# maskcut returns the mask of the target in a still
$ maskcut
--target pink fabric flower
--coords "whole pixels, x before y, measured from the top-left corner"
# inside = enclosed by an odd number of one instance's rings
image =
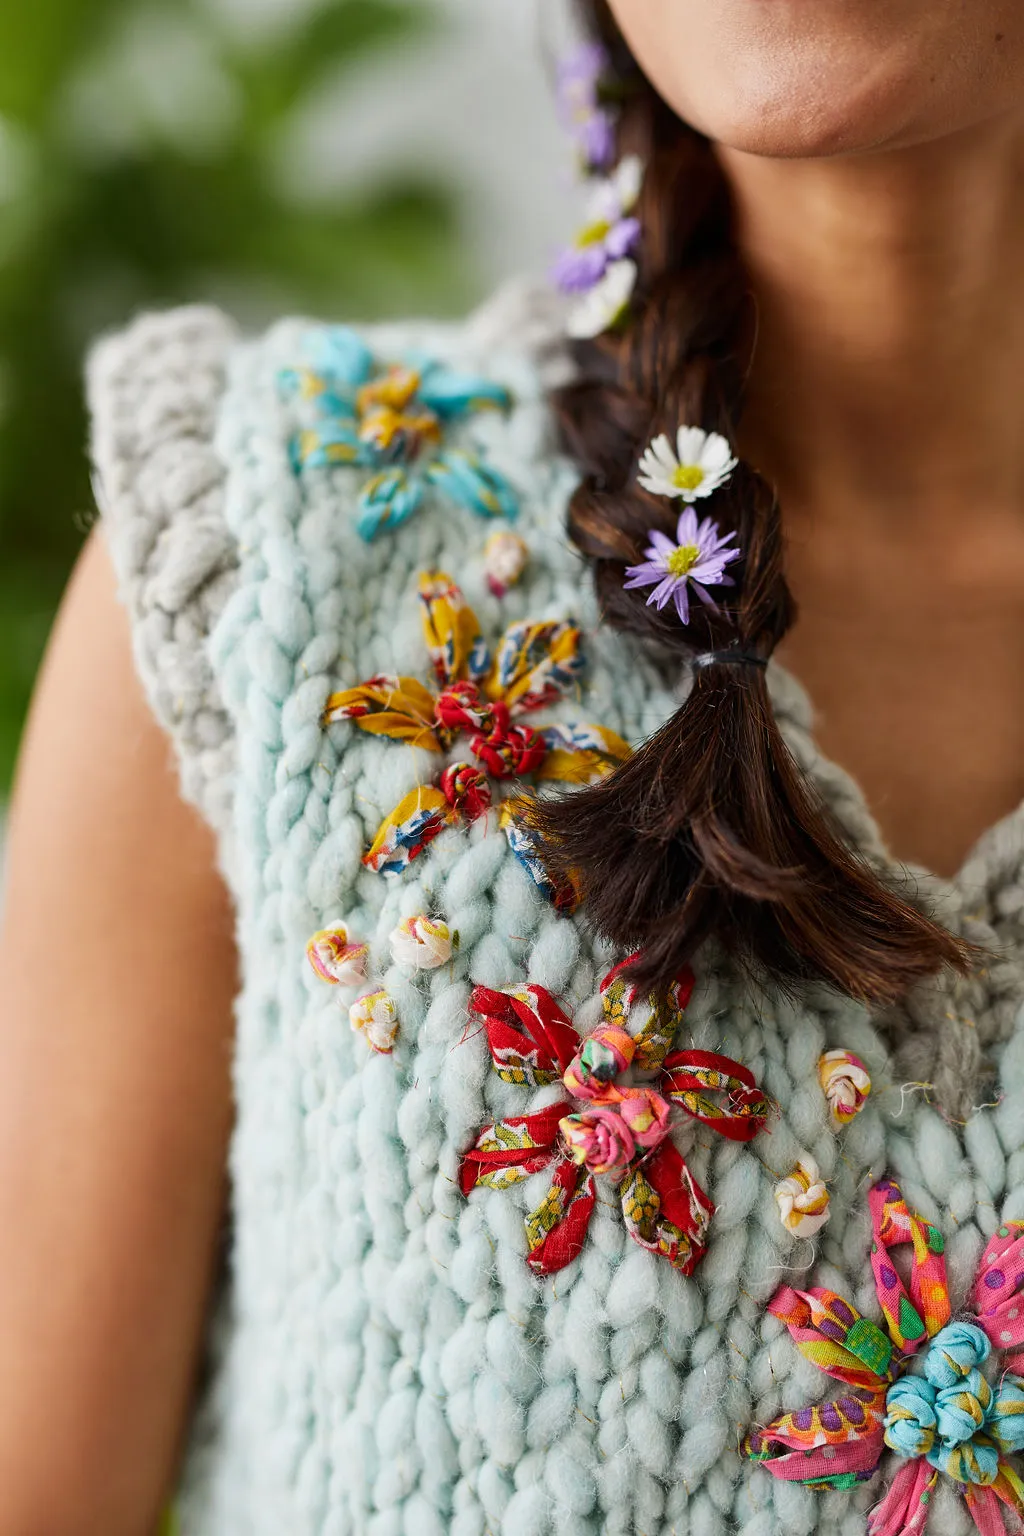
[[[621,1175],[635,1154],[635,1141],[628,1125],[615,1105],[603,1106],[595,1104],[577,1114],[565,1117],[558,1124],[569,1152],[577,1163],[585,1166],[591,1173]]]
[[[650,1149],[656,1146],[668,1135],[671,1105],[655,1090],[641,1086],[635,1086],[623,1090],[623,1095],[619,1105],[620,1116],[628,1127],[637,1146]]]
[[[897,1458],[887,1492],[867,1516],[867,1536],[918,1536],[924,1532],[940,1476],[955,1486],[982,1536],[1005,1536],[1004,1509],[1024,1517],[1024,1486],[1016,1460],[1024,1447],[1024,1383],[1018,1376],[1024,1339],[1024,1222],[1004,1222],[983,1251],[966,1309],[953,1320],[941,1231],[909,1210],[897,1184],[884,1178],[868,1192],[873,1231],[870,1261],[885,1331],[833,1292],[819,1288],[798,1291],[783,1286],[767,1309],[785,1322],[800,1353],[843,1386],[842,1395],[785,1414],[748,1434],[745,1451],[776,1478],[818,1489],[849,1489],[874,1478],[887,1447]],[[992,1381],[981,1370],[991,1352],[1005,1352]],[[893,1250],[910,1249],[903,1271],[894,1260]],[[923,1372],[910,1369],[912,1357],[921,1351]]]

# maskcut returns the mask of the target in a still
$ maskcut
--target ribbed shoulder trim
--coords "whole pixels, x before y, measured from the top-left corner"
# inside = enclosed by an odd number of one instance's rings
[[[142,316],[126,330],[99,341],[88,360],[87,383],[96,496],[123,599],[131,617],[137,666],[153,712],[173,740],[179,761],[183,791],[220,834],[230,825],[234,755],[233,727],[222,703],[207,652],[207,638],[237,581],[237,547],[224,519],[225,467],[213,447],[217,417],[235,331],[227,317],[205,306]]]

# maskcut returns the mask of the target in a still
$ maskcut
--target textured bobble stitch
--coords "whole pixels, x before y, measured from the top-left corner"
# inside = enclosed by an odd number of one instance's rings
[[[354,538],[355,505],[344,476],[293,473],[277,378],[310,326],[288,322],[248,344],[211,310],[152,318],[99,349],[90,374],[100,498],[149,698],[177,746],[185,789],[216,827],[238,907],[244,976],[235,1070],[239,1117],[232,1153],[235,1232],[231,1285],[214,1331],[213,1385],[195,1422],[180,1504],[189,1536],[530,1536],[769,1536],[863,1532],[861,1495],[815,1496],[739,1462],[736,1425],[767,1421],[820,1383],[762,1306],[781,1282],[801,1285],[809,1246],[781,1229],[772,1190],[807,1150],[828,1180],[832,1220],[814,1237],[824,1280],[864,1307],[862,1190],[883,1167],[904,1180],[909,1201],[956,1216],[948,1247],[950,1273],[965,1274],[999,1220],[1024,1216],[1024,1034],[1017,1021],[1024,989],[1024,816],[984,838],[957,886],[910,877],[940,899],[947,923],[997,951],[991,964],[956,990],[925,988],[884,1021],[837,997],[757,995],[718,953],[704,952],[679,1047],[721,1052],[745,1063],[780,1106],[770,1133],[748,1148],[692,1131],[678,1133],[689,1167],[720,1204],[699,1280],[688,1280],[631,1242],[611,1210],[597,1207],[585,1253],[555,1277],[541,1281],[525,1266],[523,1218],[545,1191],[532,1182],[462,1198],[458,1162],[479,1127],[525,1104],[490,1068],[466,1006],[471,985],[537,981],[570,1002],[582,1027],[593,1028],[598,980],[614,960],[579,921],[556,914],[512,856],[494,813],[437,838],[403,882],[372,873],[360,860],[383,814],[438,768],[431,755],[318,721],[327,695],[383,670],[422,674],[423,640],[411,595],[420,570],[452,570],[491,637],[528,616],[579,616],[590,662],[576,697],[551,706],[552,720],[594,720],[636,742],[673,712],[674,688],[640,646],[597,625],[596,603],[560,531],[576,471],[556,455],[544,387],[564,366],[542,307],[520,295],[467,327],[382,327],[371,340],[381,356],[419,349],[500,383],[514,400],[510,416],[480,415],[465,430],[522,494],[518,531],[530,545],[531,562],[499,601],[487,590],[481,525],[424,510],[382,545]],[[309,935],[342,918],[371,947],[367,986],[384,985],[399,1002],[403,1029],[390,1058],[373,1057],[303,957]],[[782,731],[847,832],[870,859],[886,857],[857,789],[816,751],[803,691],[773,665],[768,680]],[[852,1050],[871,1070],[872,1094],[838,1139],[829,1128],[816,1062],[835,1049]],[[460,929],[460,949],[442,967],[407,974],[391,963],[388,934],[418,912]],[[1001,1081],[977,1087],[985,1052],[1003,1065]],[[933,1524],[955,1532],[960,1513],[938,1500]]]

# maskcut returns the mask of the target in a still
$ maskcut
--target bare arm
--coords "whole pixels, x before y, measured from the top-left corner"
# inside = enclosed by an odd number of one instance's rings
[[[222,1211],[231,1110],[230,1061],[235,964],[230,903],[215,868],[212,834],[178,795],[168,742],[147,711],[131,662],[127,619],[116,600],[110,561],[101,539],[93,536],[73,580],[46,661],[26,740],[11,822],[0,964],[0,1532],[13,1536],[149,1536],[171,1481],[194,1378]]]

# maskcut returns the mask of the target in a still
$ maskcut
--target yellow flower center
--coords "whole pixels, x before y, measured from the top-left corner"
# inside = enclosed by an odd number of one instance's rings
[[[359,415],[363,416],[379,406],[401,412],[412,400],[420,386],[420,376],[417,370],[394,364],[383,375],[362,386],[357,393],[356,408]]]
[[[360,438],[382,452],[389,450],[398,439],[402,445],[402,457],[408,460],[416,456],[423,443],[441,441],[440,424],[436,414],[420,404],[416,398],[421,376],[416,370],[397,365],[389,368],[385,374],[360,387],[356,399]]]
[[[697,465],[688,465],[680,464],[674,471],[672,477],[673,485],[682,490],[696,490],[703,482],[705,478],[705,471]]]
[[[581,249],[603,242],[612,228],[609,220],[596,220],[579,231],[575,239],[576,246]]]
[[[677,547],[667,559],[667,567],[671,575],[678,578],[687,575],[691,568],[697,563],[700,553],[699,548],[695,545],[683,545]]]

